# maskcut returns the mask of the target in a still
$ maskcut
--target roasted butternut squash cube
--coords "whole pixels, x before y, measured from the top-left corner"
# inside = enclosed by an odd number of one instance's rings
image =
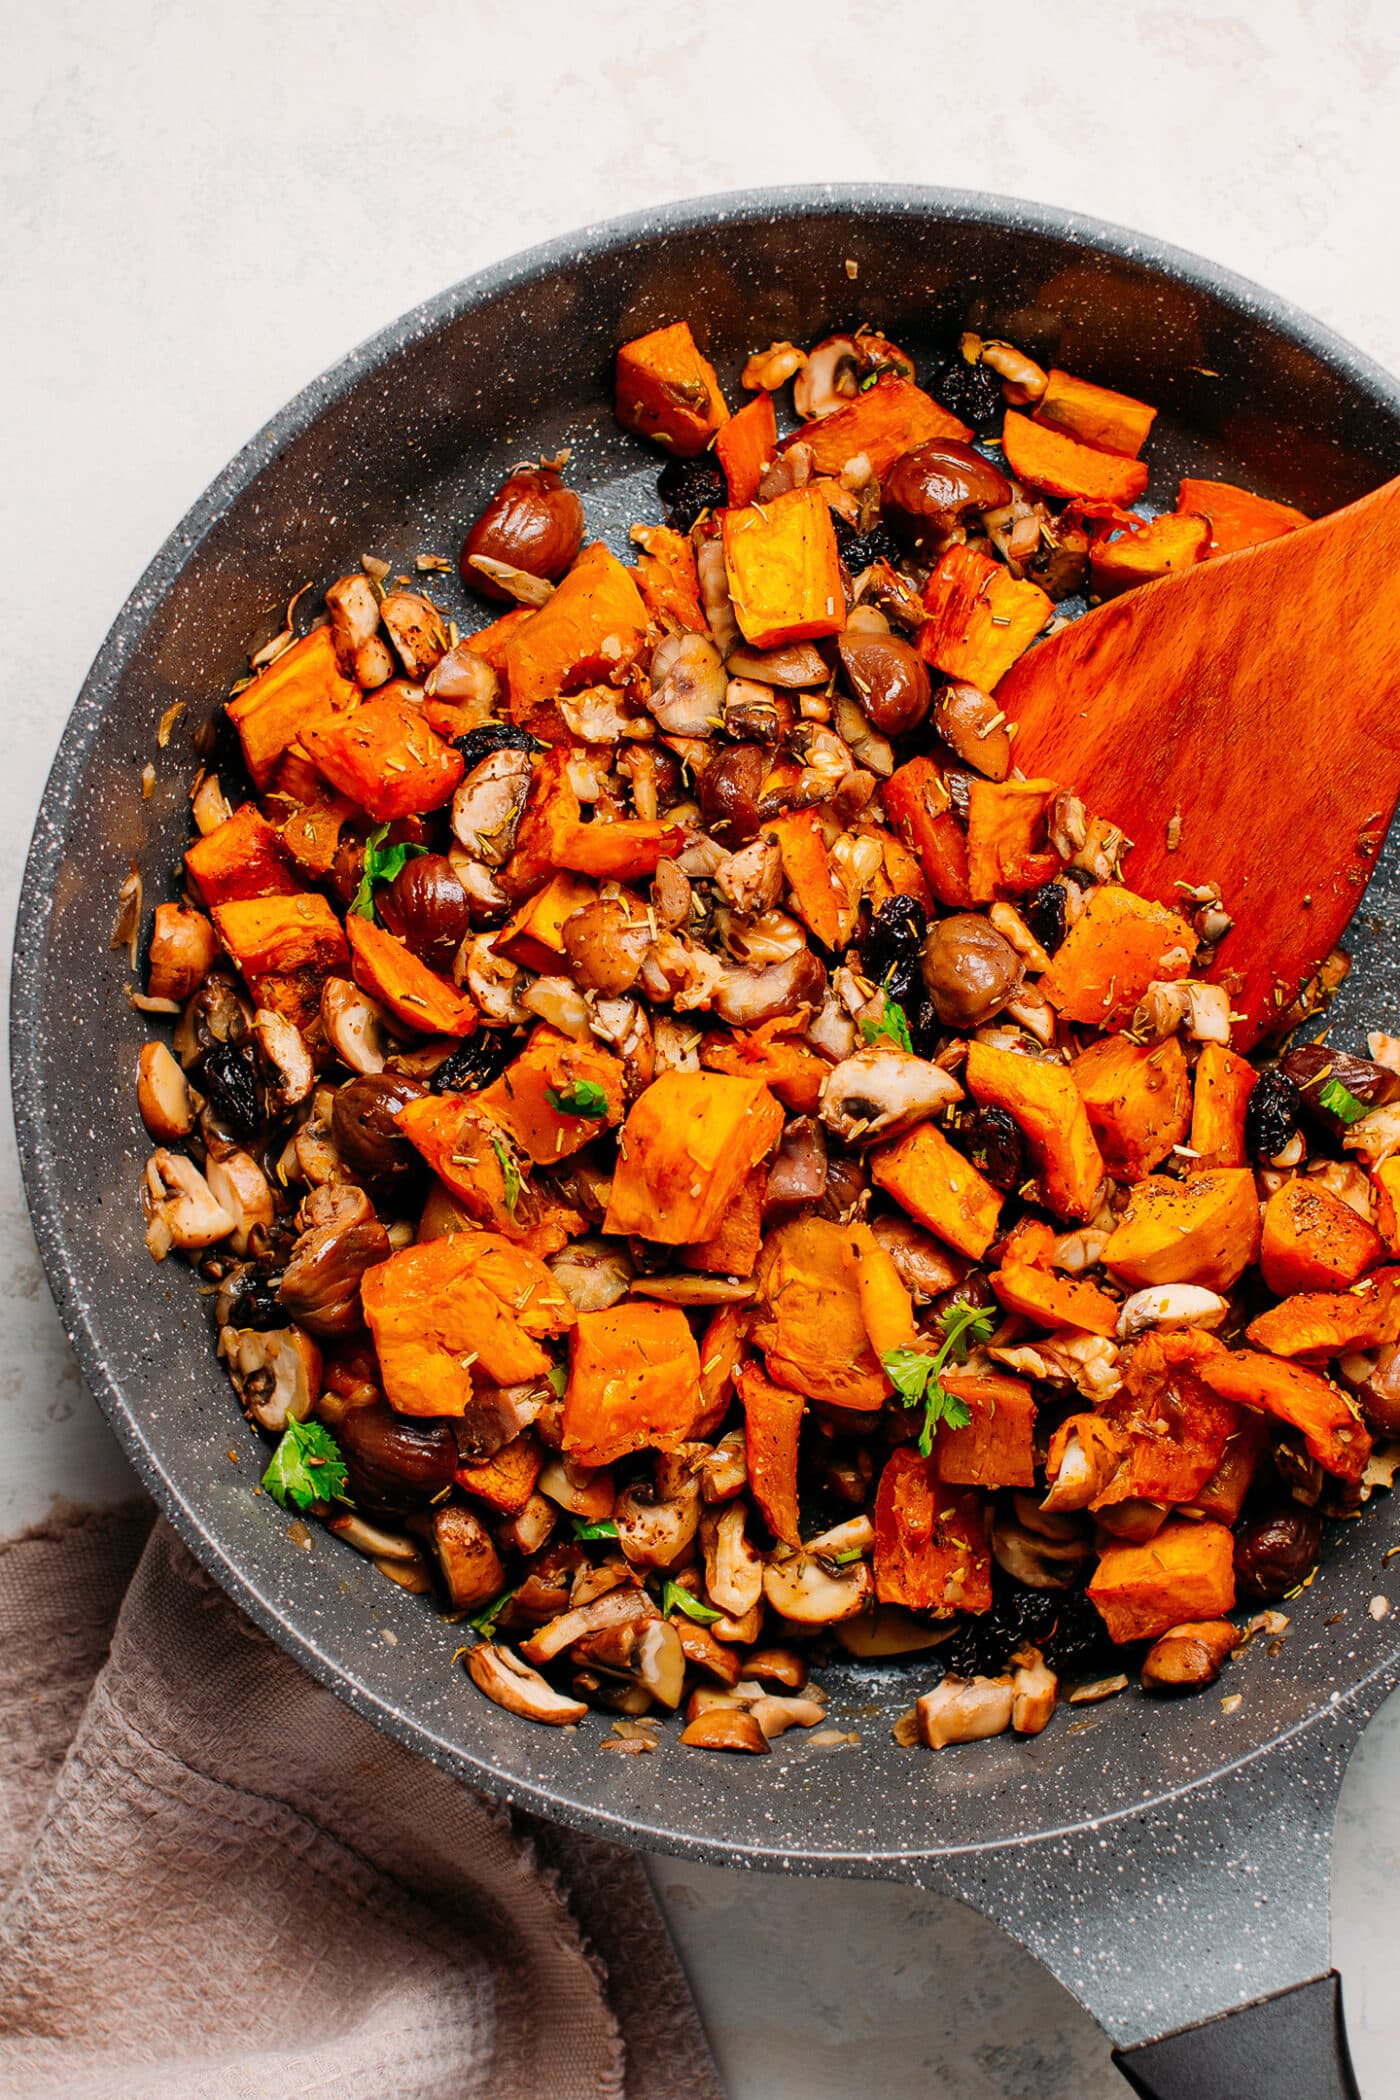
[[[976,1101],[1002,1107],[1012,1116],[1025,1135],[1042,1182],[1047,1205],[1060,1217],[1082,1219],[1092,1214],[1104,1176],[1104,1165],[1079,1092],[1064,1066],[973,1041],[970,1046],[965,1081]]]
[[[768,648],[838,633],[845,625],[845,601],[839,555],[830,510],[820,490],[811,486],[791,490],[764,505],[725,511],[722,521],[723,549],[733,609],[744,638],[755,647]]]
[[[250,776],[260,789],[268,786],[280,757],[309,726],[353,704],[359,697],[357,686],[340,672],[330,628],[317,628],[287,649],[226,705],[228,716],[238,730]]]
[[[705,634],[709,629],[699,600],[696,556],[689,537],[664,526],[632,525],[630,537],[638,552],[633,575],[651,618],[657,626]]]
[[[238,900],[215,906],[211,916],[222,944],[248,980],[274,973],[291,974],[307,969],[327,974],[348,962],[349,953],[341,926],[326,899],[314,891]]]
[[[676,1307],[625,1300],[609,1310],[579,1313],[571,1342],[569,1377],[564,1397],[562,1428],[563,1450],[585,1466],[604,1466],[643,1448],[671,1449],[687,1437],[700,1400],[700,1360],[697,1346],[683,1312]]]
[[[798,1488],[797,1483],[800,1427],[805,1404],[801,1395],[771,1382],[752,1364],[745,1364],[739,1375],[739,1391],[745,1418],[748,1483],[773,1537],[796,1548],[800,1543]]]
[[[472,1367],[479,1362],[482,1376],[501,1386],[519,1384],[547,1375],[552,1361],[534,1336],[563,1333],[574,1324],[574,1311],[543,1262],[490,1233],[465,1233],[411,1246],[366,1272],[361,1287],[362,1305],[374,1342],[386,1398],[398,1411],[413,1415],[462,1415],[472,1394]]]
[[[1145,1545],[1116,1540],[1105,1545],[1088,1591],[1111,1639],[1118,1644],[1154,1639],[1184,1621],[1222,1617],[1234,1607],[1236,1597],[1232,1533],[1225,1525],[1209,1520],[1194,1522],[1175,1516]]]
[[[1100,598],[1109,599],[1140,585],[1190,567],[1208,556],[1210,529],[1206,519],[1165,514],[1145,525],[1142,530],[1097,542],[1090,554],[1090,585]]]
[[[1192,1329],[1177,1333],[1153,1330],[1145,1335],[1120,1359],[1123,1375],[1120,1390],[1101,1405],[1103,1417],[1126,1440],[1127,1457],[1109,1491],[1094,1502],[1093,1508],[1133,1499],[1191,1506],[1215,1475],[1241,1418],[1237,1404],[1218,1395],[1201,1374],[1203,1364],[1223,1352],[1216,1338]]]
[[[1260,1241],[1258,1205],[1253,1174],[1244,1169],[1214,1169],[1181,1182],[1165,1176],[1147,1176],[1132,1189],[1130,1200],[1103,1253],[1104,1266],[1133,1289],[1176,1282],[1197,1284],[1218,1292],[1228,1292],[1253,1258]]]
[[[280,835],[252,803],[245,803],[220,825],[196,841],[184,854],[185,866],[192,885],[206,906],[266,896],[296,894],[302,886],[290,864]]]
[[[537,974],[558,974],[564,953],[562,929],[567,919],[593,901],[597,893],[594,885],[570,872],[560,872],[525,901],[491,942],[494,952]]]
[[[820,821],[813,810],[794,810],[764,824],[763,833],[773,838],[779,846],[784,877],[798,916],[821,943],[829,949],[842,949],[852,938],[858,917],[859,898],[852,899],[837,865],[827,848]]]
[[[402,941],[372,921],[352,912],[346,919],[355,981],[381,1003],[405,1026],[425,1035],[466,1036],[475,1030],[477,1019],[474,1006],[451,982],[430,969]]]
[[[1016,478],[1047,494],[1061,498],[1080,497],[1128,506],[1144,494],[1149,479],[1147,464],[1110,452],[1097,450],[1046,424],[1014,412],[1007,412],[1003,426],[1003,448],[1008,467]]]
[[[941,903],[960,909],[972,904],[965,832],[951,810],[951,793],[935,760],[920,754],[898,769],[885,783],[884,806],[902,841],[914,855],[929,893]]]
[[[1278,1296],[1309,1290],[1336,1290],[1350,1285],[1381,1260],[1384,1251],[1376,1228],[1313,1177],[1298,1176],[1284,1183],[1267,1199],[1258,1259],[1267,1286]]]
[[[688,1439],[705,1440],[718,1432],[728,1412],[748,1335],[749,1315],[747,1305],[723,1304],[714,1311],[705,1329],[701,1345],[700,1397],[699,1408],[689,1428]]]
[[[1055,1274],[1047,1269],[1009,1260],[990,1279],[1000,1304],[1049,1330],[1072,1329],[1109,1338],[1116,1334],[1120,1306],[1089,1281]]]
[[[770,1379],[823,1404],[866,1412],[878,1410],[892,1389],[869,1339],[857,1273],[857,1248],[849,1231],[832,1221],[807,1216],[793,1221],[767,1236],[758,1270],[760,1296],[751,1327],[751,1339],[764,1353]]]
[[[1239,1425],[1228,1439],[1219,1466],[1211,1477],[1192,1499],[1189,1507],[1192,1515],[1212,1518],[1229,1526],[1237,1522],[1269,1439],[1266,1423],[1260,1415],[1246,1412],[1241,1415]]]
[[[841,1228],[848,1234],[861,1313],[872,1351],[881,1358],[891,1351],[915,1346],[918,1340],[912,1296],[886,1247],[878,1240],[867,1223],[856,1219]]]
[[[975,779],[970,783],[967,828],[968,885],[974,902],[985,902],[1035,886],[1041,878],[1037,869],[1028,876],[1027,869],[1034,866],[1035,847],[1045,811],[1057,791],[1056,783],[1047,779],[992,781]]]
[[[1046,389],[1034,411],[1033,421],[1050,426],[1094,450],[1137,460],[1158,411],[1136,398],[1075,377],[1057,368],[1050,368]]]
[[[1209,554],[1214,556],[1261,543],[1296,530],[1310,522],[1306,514],[1290,505],[1266,499],[1228,483],[1187,476],[1180,482],[1177,511],[1205,517],[1210,527]]]
[[[543,1200],[524,1178],[514,1161],[509,1137],[480,1106],[478,1096],[426,1095],[406,1103],[394,1120],[444,1186],[430,1194],[420,1225],[420,1241],[463,1229],[467,1220],[483,1225],[545,1259],[583,1229],[583,1217],[569,1207]]]
[[[545,1459],[544,1448],[528,1428],[486,1461],[461,1464],[455,1474],[456,1485],[500,1513],[513,1516],[521,1512],[535,1490]]]
[[[306,725],[300,738],[320,773],[336,789],[380,823],[436,810],[451,800],[465,770],[462,754],[432,730],[418,707],[388,691],[357,707]]]
[[[1075,1058],[1070,1068],[1106,1166],[1118,1179],[1130,1183],[1140,1180],[1186,1139],[1191,1113],[1191,1088],[1184,1052],[1175,1036],[1155,1045],[1140,1044],[1119,1036],[1101,1039]]]
[[[802,1042],[799,1032],[804,1025],[800,1017],[783,1017],[732,1033],[712,1032],[701,1042],[699,1054],[704,1069],[760,1079],[787,1108],[797,1114],[815,1114],[830,1065]]]
[[[559,866],[601,880],[631,881],[652,876],[662,859],[674,859],[684,852],[688,837],[683,827],[654,820],[616,818],[610,821],[574,822],[560,826],[555,835],[554,850]]]
[[[1033,582],[1013,579],[1004,565],[964,545],[951,546],[935,566],[924,589],[924,604],[929,616],[919,635],[920,654],[951,678],[965,679],[989,693],[1046,625],[1054,610],[1051,599]]]
[[[937,1457],[926,1458],[906,1447],[893,1453],[882,1472],[876,1496],[874,1573],[878,1601],[945,1616],[957,1612],[981,1613],[991,1608],[991,1557],[980,1494],[950,1490],[939,1478]]]
[[[607,1233],[634,1234],[674,1246],[712,1238],[746,1178],[778,1141],[783,1126],[783,1110],[760,1080],[715,1073],[672,1070],[653,1082],[634,1103],[624,1127],[604,1225]]]
[[[1369,1351],[1400,1341],[1400,1268],[1374,1270],[1364,1287],[1339,1292],[1308,1290],[1284,1299],[1252,1320],[1245,1332],[1253,1346],[1275,1356],[1322,1361],[1354,1351]]]
[[[871,1178],[894,1198],[908,1214],[943,1241],[979,1261],[997,1235],[1003,1195],[964,1158],[933,1123],[925,1121],[890,1143],[873,1148],[870,1155]]]
[[[969,428],[911,381],[896,373],[884,373],[869,387],[829,415],[805,423],[784,444],[802,442],[813,453],[813,470],[816,475],[838,477],[848,461],[863,454],[878,477],[883,478],[899,457],[938,436],[966,441],[972,434]]]
[[[531,733],[533,721],[554,699],[597,681],[633,654],[648,625],[647,608],[632,576],[601,541],[584,548],[546,603],[509,632],[500,651],[501,668],[507,681],[512,718]]]
[[[730,506],[742,508],[752,503],[764,474],[775,460],[777,449],[776,419],[771,395],[760,393],[721,427],[715,449],[725,475]]]
[[[768,1179],[766,1167],[760,1166],[751,1173],[726,1211],[716,1234],[708,1240],[691,1243],[682,1248],[680,1259],[685,1267],[707,1274],[747,1278],[752,1276],[762,1243],[762,1215]]]
[[[1349,1399],[1320,1373],[1295,1363],[1251,1350],[1221,1351],[1202,1361],[1199,1374],[1220,1396],[1269,1415],[1302,1433],[1308,1451],[1324,1470],[1343,1479],[1359,1480],[1371,1452],[1371,1438]]]
[[[1079,914],[1040,980],[1040,990],[1067,1020],[1113,1029],[1126,1027],[1151,982],[1186,978],[1199,941],[1194,929],[1177,913],[1114,883],[1091,889]]]
[[[1245,1109],[1258,1075],[1248,1060],[1221,1044],[1203,1045],[1195,1069],[1192,1113],[1189,1142],[1201,1171],[1216,1167],[1243,1167],[1247,1161],[1244,1131]]]
[[[577,1041],[544,1024],[535,1029],[526,1047],[478,1097],[481,1106],[535,1164],[546,1165],[575,1153],[624,1119],[625,1091],[622,1061],[590,1038]]]
[[[615,413],[625,428],[660,443],[678,457],[692,457],[704,451],[713,436],[730,420],[716,371],[696,345],[688,322],[682,321],[652,331],[623,345],[617,353]]]
[[[1029,1385],[1018,1379],[951,1366],[939,1375],[944,1388],[967,1405],[973,1420],[960,1428],[943,1421],[937,1432],[934,1453],[939,1479],[948,1484],[988,1489],[1029,1488],[1035,1484],[1034,1432],[1037,1409]]]

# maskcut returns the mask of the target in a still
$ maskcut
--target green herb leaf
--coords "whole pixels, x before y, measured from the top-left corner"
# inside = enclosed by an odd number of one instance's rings
[[[878,1018],[862,1017],[861,1031],[867,1045],[882,1039],[892,1040],[899,1048],[912,1052],[912,1043],[903,1006],[887,997],[883,1011]]]
[[[551,1366],[546,1375],[549,1383],[557,1397],[562,1399],[566,1390],[568,1381],[568,1374],[566,1368],[562,1365],[556,1364]]]
[[[724,1614],[705,1603],[691,1591],[676,1582],[666,1580],[663,1585],[661,1609],[663,1616],[668,1616],[677,1609],[696,1623],[707,1625],[718,1621]]]
[[[588,1522],[576,1517],[573,1521],[573,1535],[575,1542],[586,1542],[602,1540],[615,1540],[618,1536],[617,1524],[612,1520],[602,1520],[594,1522]]]
[[[513,1221],[523,1185],[521,1174],[505,1142],[499,1136],[493,1136],[490,1141],[502,1173],[505,1205],[508,1214]]]
[[[262,1477],[261,1486],[285,1509],[310,1510],[315,1503],[335,1500],[348,1503],[346,1465],[337,1443],[320,1422],[290,1419]]]
[[[546,1099],[557,1113],[595,1119],[606,1117],[609,1105],[606,1093],[600,1085],[587,1080],[579,1080],[562,1090],[546,1087]]]
[[[849,1566],[862,1558],[862,1549],[858,1547],[852,1547],[827,1557],[835,1567]]]
[[[1334,1077],[1328,1079],[1319,1091],[1317,1098],[1319,1106],[1337,1116],[1345,1123],[1351,1124],[1368,1113],[1368,1104],[1351,1093],[1340,1080]]]
[[[500,1618],[517,1592],[514,1586],[503,1590],[486,1604],[479,1613],[469,1618],[467,1622],[482,1638],[489,1639],[495,1632]]]
[[[934,1433],[941,1421],[953,1428],[967,1427],[973,1418],[966,1402],[942,1386],[941,1373],[950,1360],[960,1364],[967,1362],[972,1344],[984,1343],[995,1329],[996,1315],[992,1310],[964,1303],[950,1306],[941,1317],[945,1340],[933,1355],[907,1348],[884,1352],[880,1360],[904,1405],[925,1409],[917,1448],[926,1458],[931,1452]]]
[[[351,912],[372,920],[374,916],[373,894],[375,887],[394,881],[408,860],[425,854],[427,850],[424,845],[401,842],[386,846],[389,824],[383,824],[372,830],[366,840],[362,875],[350,908]]]

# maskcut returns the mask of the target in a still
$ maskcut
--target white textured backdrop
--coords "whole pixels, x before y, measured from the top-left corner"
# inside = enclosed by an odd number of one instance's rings
[[[767,183],[860,179],[979,186],[1097,213],[1199,250],[1286,293],[1392,367],[1400,364],[1400,292],[1394,267],[1395,141],[1400,125],[1400,9],[1395,0],[1076,0],[808,0],[786,6],[711,0],[49,0],[0,3],[0,544],[11,603],[4,652],[1,896],[8,929],[33,811],[66,711],[108,624],[152,550],[228,456],[300,385],[399,312],[482,263],[582,222],[687,193]],[[950,1906],[878,1886],[760,1881],[661,1862],[656,1874],[694,1973],[734,2100],[835,2100],[874,2087],[888,2100],[1112,2100],[1123,2091],[1095,2029],[1015,1948]],[[7,1136],[0,1165],[0,1533],[45,1513],[53,1498],[121,1494],[127,1478],[70,1361],[39,1275]],[[1393,1912],[1400,1847],[1400,1708],[1373,1723],[1347,1784],[1334,1887],[1337,1945],[1366,2100],[1400,2096],[1399,1930]]]

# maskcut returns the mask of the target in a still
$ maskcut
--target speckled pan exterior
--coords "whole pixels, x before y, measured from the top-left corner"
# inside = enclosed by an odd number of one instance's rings
[[[141,1477],[200,1560],[256,1622],[357,1709],[406,1744],[501,1797],[622,1841],[731,1863],[936,1881],[993,1912],[1056,1967],[1122,2039],[1157,2031],[1326,1967],[1326,1861],[1337,1774],[1360,1724],[1400,1673],[1400,1612],[1377,1623],[1366,1600],[1386,1587],[1381,1555],[1400,1538],[1400,1504],[1379,1497],[1296,1604],[1281,1653],[1258,1640],[1230,1670],[1231,1714],[1215,1695],[1150,1707],[1136,1691],[1093,1709],[1063,1709],[1046,1734],[933,1757],[895,1748],[889,1726],[921,1686],[919,1670],[830,1670],[833,1726],[859,1733],[859,1746],[823,1751],[795,1730],[760,1761],[661,1750],[637,1759],[599,1754],[606,1717],[565,1732],[529,1727],[477,1696],[452,1656],[458,1633],[317,1529],[308,1546],[270,1499],[251,1494],[262,1460],[212,1353],[208,1302],[179,1262],[152,1265],[143,1244],[137,1180],[149,1147],[135,1113],[134,1070],[146,1023],[127,1003],[127,957],[108,951],[117,889],[134,861],[151,904],[167,891],[187,829],[192,740],[292,592],[377,552],[406,569],[421,550],[454,555],[465,524],[513,460],[569,445],[592,527],[624,554],[628,521],[656,515],[656,458],[619,430],[609,413],[611,355],[621,339],[683,315],[699,325],[728,384],[751,346],[866,320],[925,358],[967,322],[1159,404],[1151,493],[1170,505],[1180,472],[1219,473],[1321,512],[1400,472],[1400,388],[1349,348],[1254,286],[1126,232],[1029,205],[955,192],[836,188],[707,198],[593,228],[502,263],[418,308],[306,390],[236,458],[164,545],[117,620],[76,703],[49,780],[27,867],[15,951],[12,1058],[24,1175],[49,1281],[89,1383]],[[1358,918],[1340,1041],[1363,1047],[1365,1023],[1397,1026],[1400,857],[1391,843]],[[428,579],[435,596],[468,626],[485,617],[450,576]],[[1293,1892],[1257,1931],[1261,1861],[1272,1893]],[[174,701],[187,705],[164,751],[156,726]],[[143,802],[138,777],[150,760],[158,784]]]

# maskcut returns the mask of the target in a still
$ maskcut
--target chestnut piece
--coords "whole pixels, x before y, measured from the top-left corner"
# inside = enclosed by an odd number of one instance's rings
[[[840,636],[837,647],[850,689],[875,728],[887,735],[900,735],[918,726],[930,709],[931,690],[928,670],[917,651],[907,642],[891,634],[857,630]]]
[[[338,1421],[337,1436],[348,1462],[350,1491],[357,1506],[404,1512],[427,1508],[452,1483],[459,1461],[457,1442],[448,1420],[405,1418],[383,1403],[348,1408]]]
[[[999,470],[966,442],[935,437],[896,460],[883,484],[882,514],[908,552],[935,554],[953,525],[973,510],[999,508],[1011,501],[1011,487]]]
[[[707,827],[721,843],[732,850],[753,838],[759,829],[758,797],[769,765],[761,745],[741,743],[720,751],[706,767],[699,784],[699,801]]]
[[[1023,962],[1012,947],[985,919],[975,913],[956,913],[933,924],[924,945],[922,967],[925,986],[940,1023],[948,1028],[973,1029],[991,1020],[1019,988],[1023,977]]]
[[[429,1091],[419,1079],[387,1071],[353,1077],[335,1093],[331,1115],[332,1137],[339,1157],[351,1174],[386,1189],[407,1180],[418,1171],[421,1159],[394,1120],[398,1110]]]
[[[511,593],[471,564],[473,556],[483,556],[552,582],[570,567],[582,543],[585,526],[584,506],[577,493],[566,486],[556,465],[544,462],[516,467],[495,493],[469,531],[461,549],[459,568],[464,584],[490,599],[514,603]]]
[[[1349,1126],[1347,1117],[1327,1106],[1324,1098],[1332,1081],[1368,1109],[1389,1102],[1400,1089],[1400,1078],[1382,1066],[1319,1042],[1308,1042],[1289,1049],[1280,1060],[1280,1070],[1297,1087],[1304,1119],[1335,1138],[1341,1138]],[[1351,1120],[1356,1120],[1356,1110],[1350,1110]]]
[[[393,881],[375,895],[376,911],[389,931],[401,939],[420,960],[440,972],[449,972],[458,949],[471,928],[470,898],[447,856],[430,852],[408,860]]]
[[[1321,1547],[1321,1522],[1315,1511],[1294,1503],[1246,1518],[1235,1534],[1234,1557],[1237,1582],[1242,1595],[1268,1600],[1279,1599],[1303,1582],[1318,1560]]]
[[[938,735],[962,761],[992,781],[1005,781],[1011,765],[1011,739],[995,700],[970,682],[952,679],[940,689],[933,702],[933,721]]]

